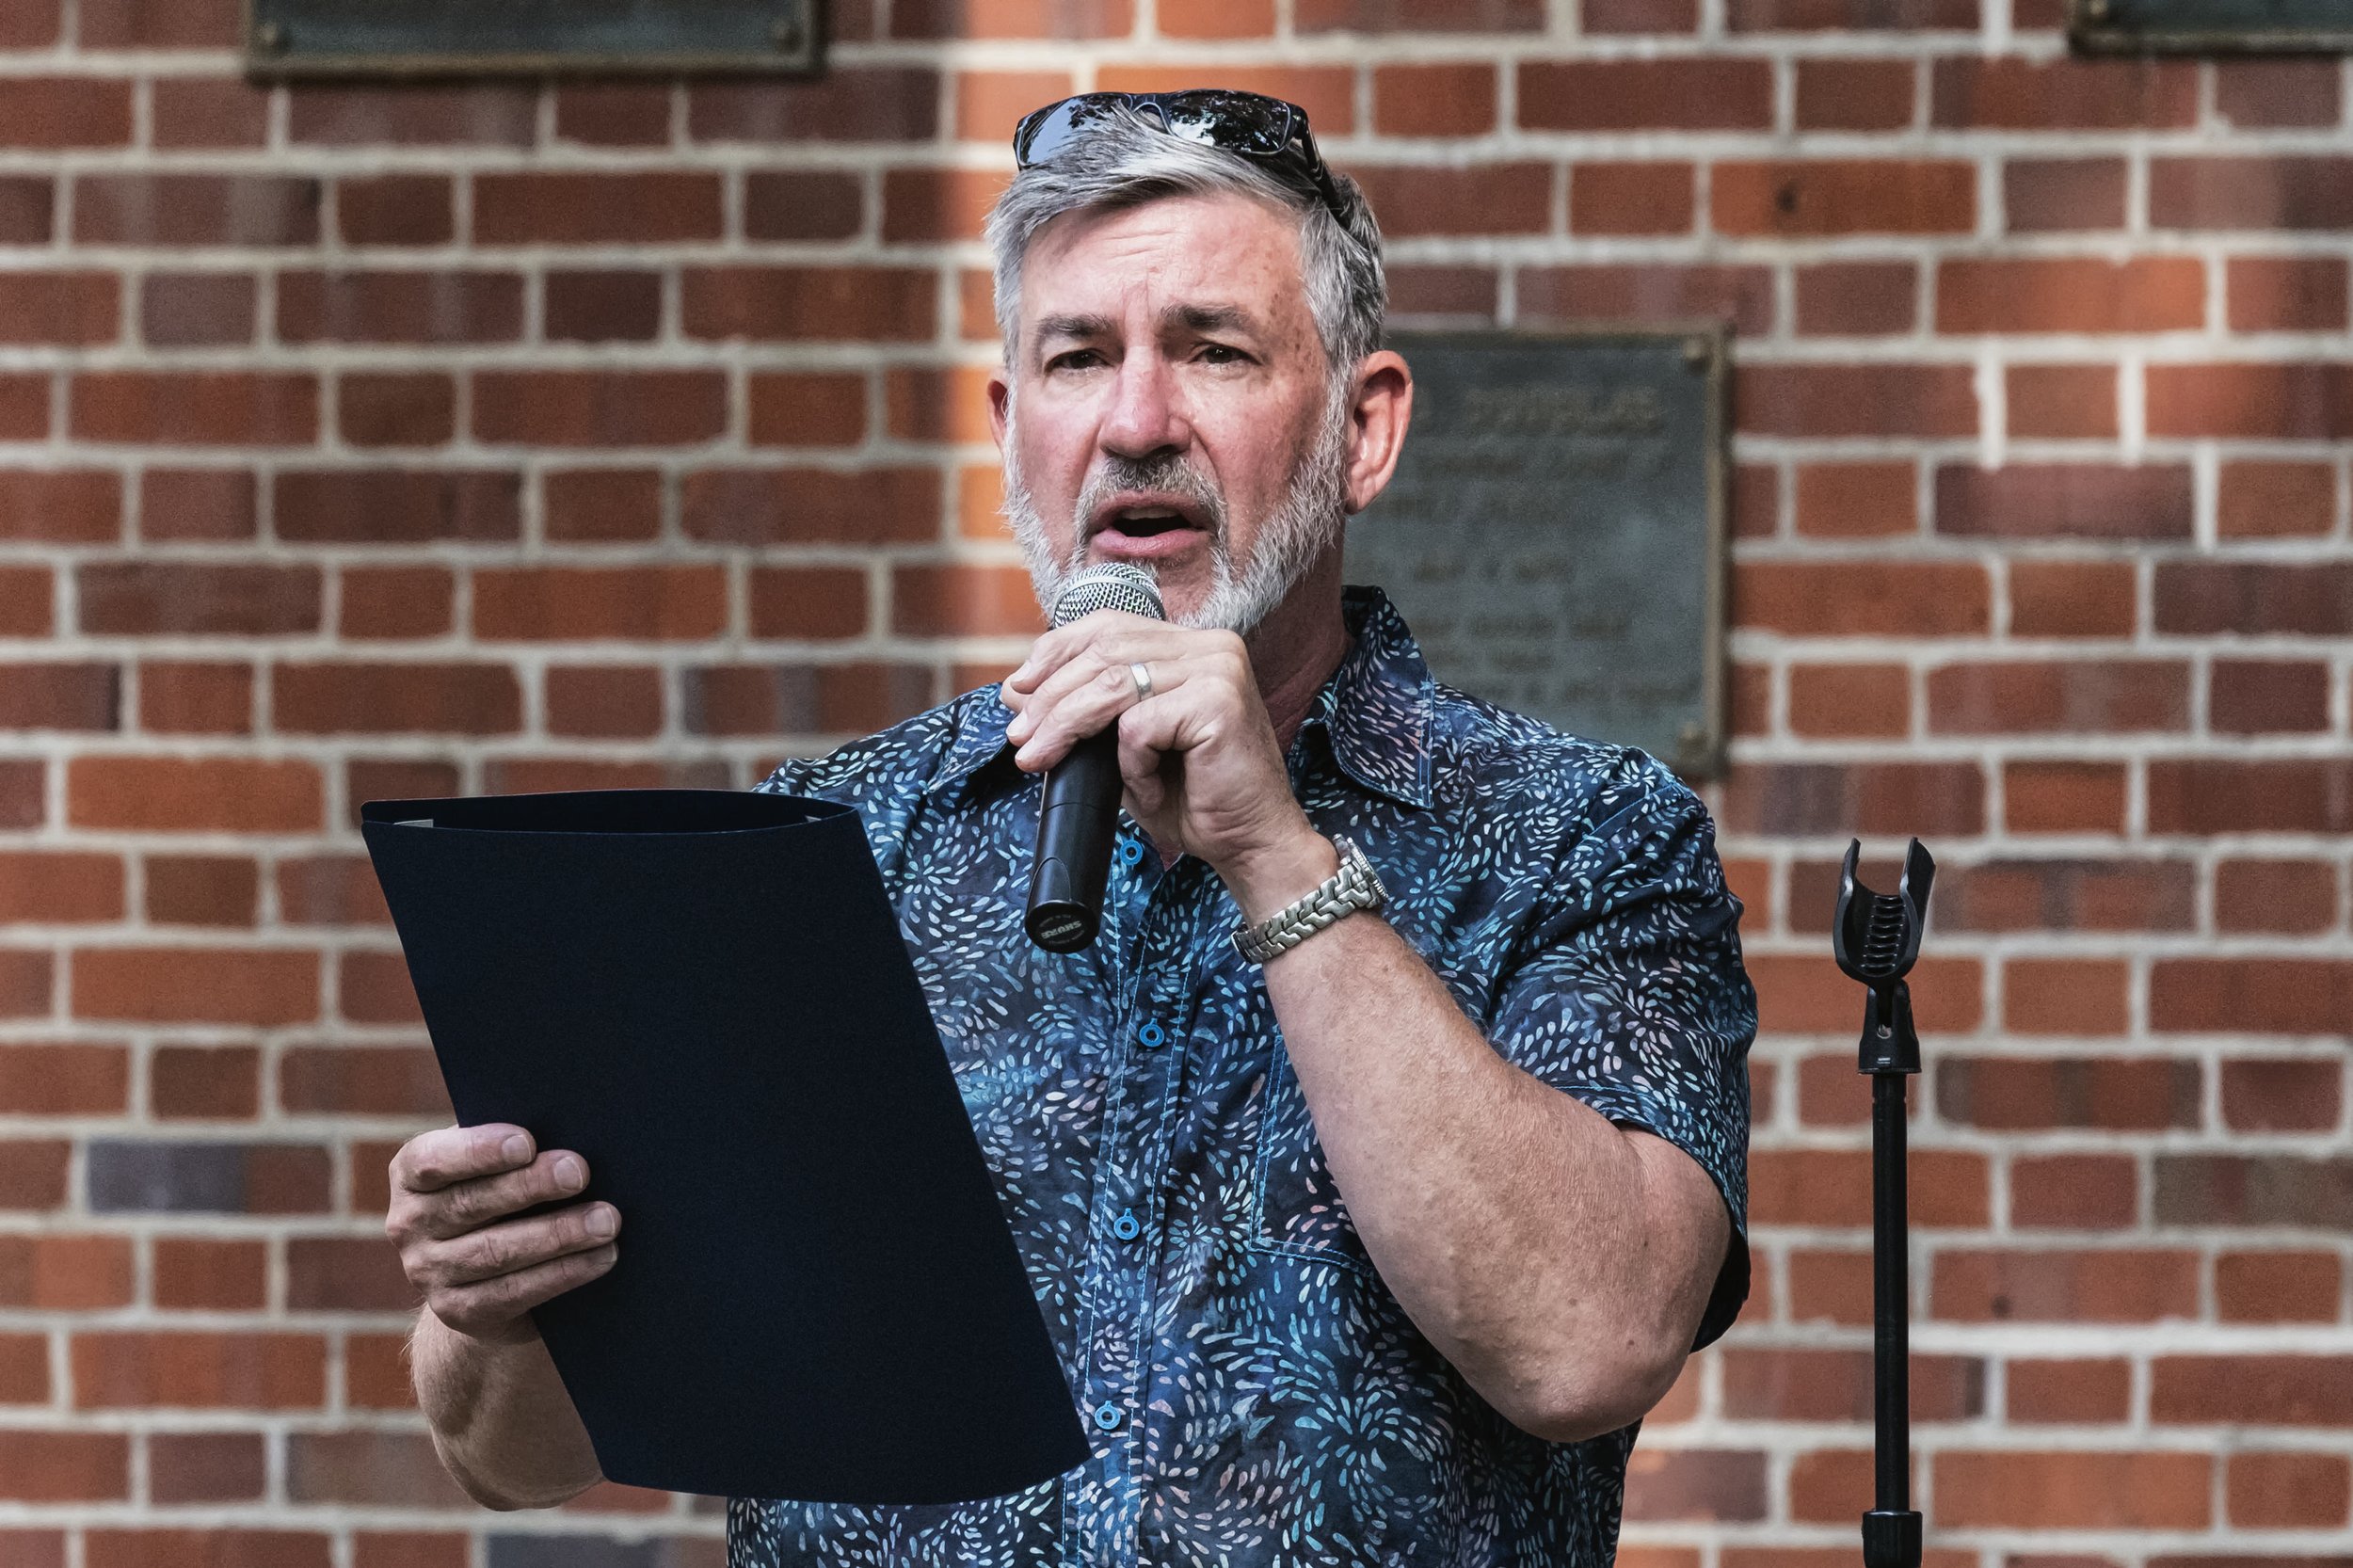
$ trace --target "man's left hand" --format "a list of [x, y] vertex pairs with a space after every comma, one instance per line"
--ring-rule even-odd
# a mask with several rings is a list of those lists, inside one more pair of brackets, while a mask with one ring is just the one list
[[[1127, 808], [1157, 845], [1195, 855], [1220, 873], [1248, 920], [1260, 920], [1318, 884], [1337, 867], [1337, 854], [1313, 827], [1291, 792], [1287, 767], [1241, 638], [1228, 632], [1187, 629], [1116, 611], [1097, 611], [1039, 638], [1025, 663], [1003, 681], [1002, 699], [1016, 714], [1007, 730], [1022, 770], [1042, 773], [1063, 759], [1078, 739], [1116, 724]], [[1140, 698], [1131, 667], [1140, 663], [1149, 670], [1151, 696]]]

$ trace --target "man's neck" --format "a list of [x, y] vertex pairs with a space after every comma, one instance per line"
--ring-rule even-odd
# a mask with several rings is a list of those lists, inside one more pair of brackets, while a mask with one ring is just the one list
[[1349, 651], [1349, 638], [1340, 605], [1341, 552], [1336, 547], [1325, 553], [1245, 641], [1255, 676], [1279, 744], [1286, 753], [1322, 687]]

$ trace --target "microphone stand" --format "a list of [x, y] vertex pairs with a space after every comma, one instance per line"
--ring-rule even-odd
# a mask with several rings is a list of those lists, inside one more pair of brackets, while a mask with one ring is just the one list
[[1858, 1052], [1859, 1071], [1872, 1078], [1874, 1296], [1875, 1506], [1861, 1518], [1865, 1568], [1919, 1568], [1923, 1551], [1922, 1515], [1910, 1507], [1910, 1458], [1906, 1079], [1920, 1071], [1920, 1051], [1905, 977], [1918, 956], [1934, 870], [1933, 859], [1917, 839], [1911, 840], [1897, 895], [1877, 895], [1855, 879], [1861, 842], [1853, 840], [1845, 858], [1833, 929], [1833, 949], [1840, 969], [1867, 987], [1866, 1012]]

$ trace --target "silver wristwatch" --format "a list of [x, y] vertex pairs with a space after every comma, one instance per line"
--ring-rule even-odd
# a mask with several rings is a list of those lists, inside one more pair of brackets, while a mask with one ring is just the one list
[[1261, 922], [1235, 933], [1233, 939], [1243, 958], [1260, 966], [1357, 909], [1379, 909], [1387, 900], [1385, 888], [1362, 849], [1347, 837], [1335, 834], [1333, 841], [1341, 857], [1337, 871], [1315, 889]]

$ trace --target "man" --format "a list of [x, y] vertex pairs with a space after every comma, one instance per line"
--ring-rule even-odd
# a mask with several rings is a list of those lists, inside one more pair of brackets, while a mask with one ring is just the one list
[[[1089, 1463], [1004, 1499], [939, 1508], [855, 1508], [737, 1498], [729, 1508], [731, 1564], [1603, 1564], [1612, 1556], [1632, 1427], [1744, 1296], [1745, 1054], [1754, 1015], [1706, 815], [1690, 793], [1642, 754], [1575, 740], [1436, 686], [1385, 600], [1339, 585], [1341, 524], [1387, 484], [1411, 414], [1409, 369], [1379, 345], [1384, 295], [1377, 232], [1355, 186], [1325, 170], [1296, 108], [1246, 94], [1090, 95], [1028, 117], [1016, 141], [1023, 168], [991, 219], [1006, 361], [988, 388], [1014, 524], [1044, 600], [1082, 563], [1132, 560], [1155, 569], [1172, 622], [1101, 613], [1042, 637], [1010, 678], [822, 760], [788, 762], [764, 788], [850, 801], [860, 811], [1093, 1443]], [[527, 1307], [613, 1266], [618, 1216], [603, 1204], [505, 1218], [584, 1184], [582, 1161], [497, 1127], [424, 1134], [396, 1159], [391, 1228], [427, 1303], [414, 1344], [420, 1397], [452, 1472], [493, 1507], [551, 1504], [595, 1481], [595, 1460], [530, 1325]], [[1042, 770], [1104, 726], [1116, 726], [1128, 795], [1100, 938], [1076, 955], [1047, 954], [1020, 931]], [[1285, 907], [1334, 885], [1360, 907], [1303, 928]], [[1345, 842], [1386, 885], [1380, 907], [1340, 872]]]

